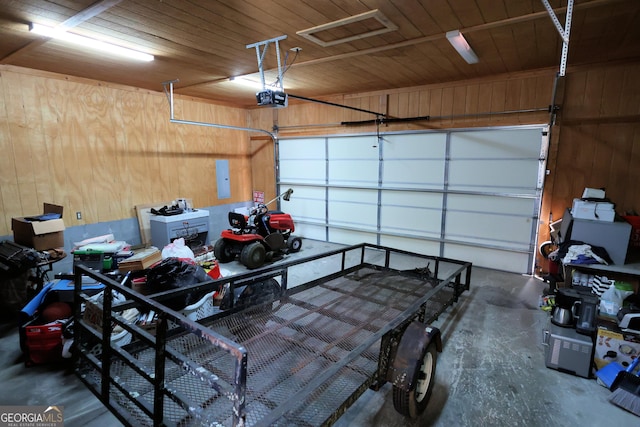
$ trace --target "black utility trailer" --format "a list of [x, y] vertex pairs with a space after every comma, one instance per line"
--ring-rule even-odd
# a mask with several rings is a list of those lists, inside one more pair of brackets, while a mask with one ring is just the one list
[[[115, 305], [110, 292], [105, 292], [101, 308], [103, 330], [83, 319], [80, 301], [86, 298], [76, 285], [76, 373], [94, 394], [126, 425], [291, 426], [332, 425], [367, 388], [377, 389], [387, 381], [393, 385], [394, 406], [403, 415], [415, 417], [424, 410], [433, 387], [437, 354], [441, 350], [440, 331], [429, 325], [470, 286], [471, 263], [366, 244], [360, 244], [234, 276], [197, 284], [185, 289], [144, 296], [100, 274], [81, 266], [75, 268], [76, 283], [80, 283], [83, 275], [95, 278], [125, 297], [126, 302]], [[182, 293], [224, 289], [224, 284], [232, 296], [225, 311], [215, 312], [195, 321], [167, 308], [161, 302]], [[159, 315], [152, 331], [127, 322], [124, 313], [133, 307], [143, 313], [152, 310]], [[113, 329], [118, 327], [130, 334], [130, 340], [111, 340]], [[278, 285], [278, 292], [266, 293], [268, 300], [259, 301], [260, 292], [275, 281]], [[251, 304], [242, 304], [242, 295], [252, 295]]]

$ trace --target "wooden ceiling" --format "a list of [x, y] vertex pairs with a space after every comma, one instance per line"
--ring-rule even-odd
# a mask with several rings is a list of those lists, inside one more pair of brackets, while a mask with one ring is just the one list
[[[283, 65], [287, 67], [283, 80], [288, 93], [315, 98], [338, 94], [365, 92], [462, 80], [506, 73], [560, 66], [562, 46], [560, 36], [541, 0], [100, 0], [0, 0], [0, 63], [160, 91], [164, 81], [179, 79], [175, 86], [176, 93], [248, 107], [256, 106], [255, 89], [245, 88], [229, 81], [230, 76], [252, 75], [257, 81], [258, 62], [255, 48], [246, 48], [250, 44], [285, 36], [279, 43]], [[575, 0], [569, 44], [568, 67], [597, 62], [634, 60], [640, 58], [640, 0]], [[63, 24], [71, 32], [133, 48], [155, 55], [154, 62], [141, 63], [98, 54], [28, 32], [30, 23], [52, 26]], [[462, 32], [479, 58], [476, 64], [467, 64], [448, 43], [444, 33], [457, 29]], [[273, 83], [277, 76], [276, 52], [272, 42], [264, 56], [266, 83]], [[560, 22], [564, 27], [567, 0], [549, 0]], [[354, 21], [342, 26], [335, 24], [324, 30], [315, 27], [345, 19]], [[376, 16], [358, 21], [354, 17], [368, 12]], [[316, 41], [298, 34], [306, 30], [315, 37]], [[293, 48], [301, 48], [297, 56]]]

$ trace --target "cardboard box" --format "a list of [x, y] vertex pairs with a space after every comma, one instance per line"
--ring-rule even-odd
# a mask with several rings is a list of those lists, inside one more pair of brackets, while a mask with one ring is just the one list
[[12, 218], [12, 227], [14, 238], [14, 242], [28, 247], [32, 247], [37, 250], [43, 250], [64, 247], [64, 234], [65, 226], [62, 218], [63, 210], [62, 206], [44, 203], [43, 215], [50, 214], [60, 214], [60, 219], [36, 220], [40, 215], [23, 217]]
[[571, 213], [574, 218], [581, 219], [596, 220], [600, 221], [613, 222], [615, 218], [614, 204], [607, 202], [602, 202], [586, 201], [579, 199], [574, 199]]
[[136, 253], [130, 257], [119, 261], [118, 265], [118, 269], [121, 273], [131, 271], [143, 270], [149, 267], [155, 263], [162, 260], [161, 252], [155, 247], [152, 246]]
[[[614, 361], [624, 366], [628, 366], [636, 357], [640, 357], [640, 335], [622, 332], [615, 323], [606, 322], [599, 326], [597, 330], [596, 345], [594, 353], [594, 362], [597, 369], [600, 369], [609, 363]], [[615, 352], [615, 358], [605, 356], [610, 351]]]

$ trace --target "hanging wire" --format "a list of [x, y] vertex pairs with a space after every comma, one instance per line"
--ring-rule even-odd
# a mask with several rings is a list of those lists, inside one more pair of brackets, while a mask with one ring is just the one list
[[[299, 49], [295, 51], [295, 55], [291, 63], [287, 66], [287, 62], [290, 52], [285, 53], [284, 64], [284, 69], [282, 73], [282, 77], [283, 79], [285, 74], [289, 69], [293, 64], [294, 64], [298, 57], [300, 51]], [[281, 83], [283, 88], [284, 88], [284, 83], [280, 81], [280, 77], [277, 77], [275, 81], [271, 86], [278, 87]]]

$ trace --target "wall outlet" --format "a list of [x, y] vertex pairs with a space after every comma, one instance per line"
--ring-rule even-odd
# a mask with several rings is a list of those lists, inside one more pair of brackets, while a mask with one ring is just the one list
[[80, 211], [78, 211], [77, 213], [76, 211], [76, 216], [77, 220], [81, 220], [82, 219], [82, 215]]

